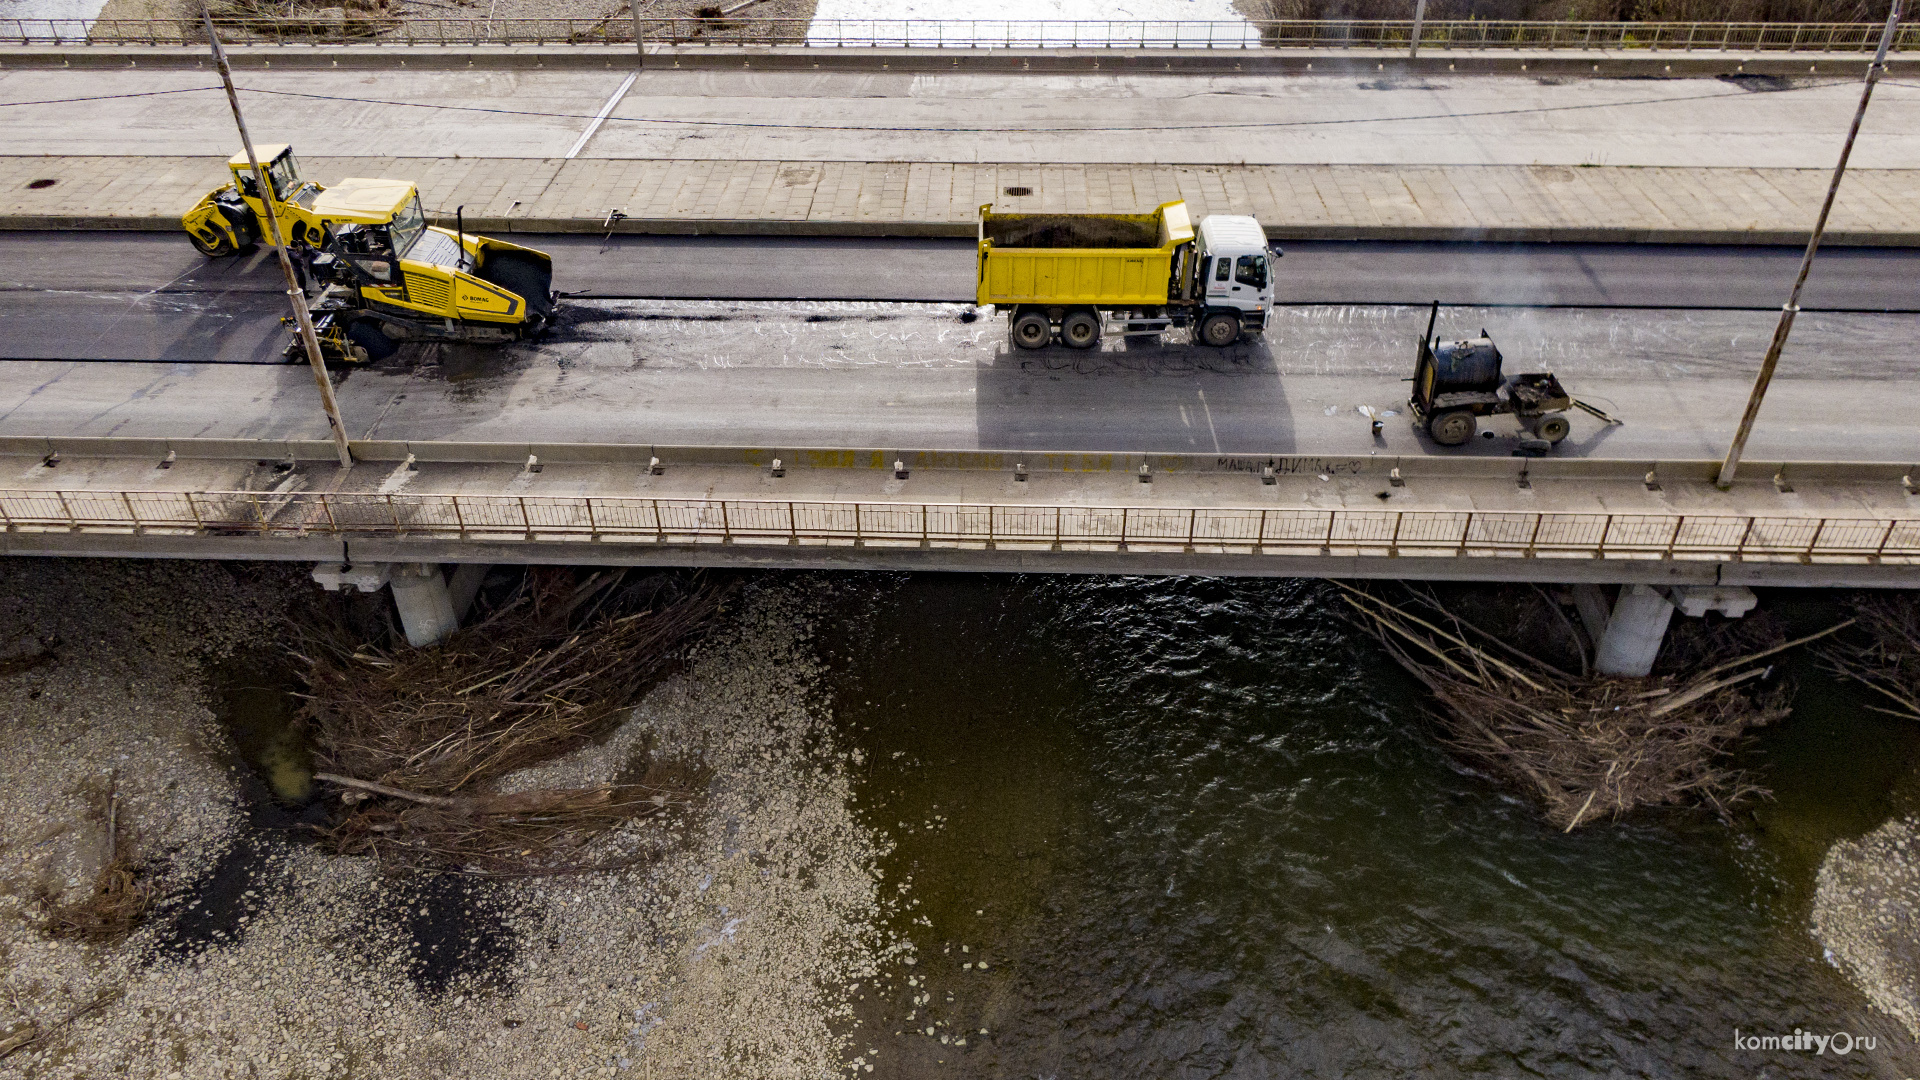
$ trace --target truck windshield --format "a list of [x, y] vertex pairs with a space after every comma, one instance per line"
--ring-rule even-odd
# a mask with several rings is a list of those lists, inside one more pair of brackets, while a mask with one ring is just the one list
[[391, 227], [391, 237], [395, 256], [404, 258], [425, 228], [424, 216], [417, 194], [396, 212]]
[[1266, 255], [1243, 255], [1238, 257], [1235, 272], [1235, 280], [1242, 284], [1263, 290], [1268, 282], [1268, 267]]

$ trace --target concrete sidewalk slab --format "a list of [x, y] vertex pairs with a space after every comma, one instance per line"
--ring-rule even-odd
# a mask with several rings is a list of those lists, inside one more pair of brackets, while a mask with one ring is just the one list
[[[776, 46], [647, 46], [645, 63], [649, 69], [928, 73], [1058, 74], [1065, 73], [1285, 74], [1372, 72], [1393, 75], [1482, 74], [1625, 77], [1748, 75], [1787, 76], [1814, 74], [1859, 78], [1872, 58], [1866, 53], [1734, 50], [1484, 49], [1431, 49], [1416, 59], [1401, 49], [1182, 49], [814, 48]], [[230, 45], [229, 54], [235, 70], [599, 70], [632, 66], [635, 53], [632, 44], [475, 45], [456, 43], [348, 45], [294, 43]], [[104, 43], [0, 47], [0, 69], [196, 69], [208, 63], [204, 47]], [[1920, 56], [1895, 54], [1888, 62], [1891, 76], [1910, 76], [1920, 71]]]
[[[1830, 174], [1814, 169], [1515, 166], [1107, 165], [578, 159], [352, 158], [312, 156], [303, 160], [306, 174], [325, 183], [347, 176], [393, 176], [418, 182], [430, 211], [450, 225], [456, 207], [465, 206], [467, 228], [498, 233], [588, 233], [606, 230], [610, 211], [622, 211], [615, 232], [875, 236], [971, 236], [980, 204], [1055, 212], [1135, 212], [1181, 198], [1197, 213], [1253, 213], [1275, 239], [1466, 240], [1787, 244], [1803, 242]], [[228, 176], [219, 157], [0, 156], [0, 228], [175, 229], [181, 213]], [[1851, 170], [1830, 220], [1828, 244], [1920, 246], [1920, 169]]]

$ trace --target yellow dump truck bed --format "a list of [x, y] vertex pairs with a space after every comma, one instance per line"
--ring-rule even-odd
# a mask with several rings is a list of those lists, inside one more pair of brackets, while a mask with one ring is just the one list
[[1165, 203], [1148, 215], [991, 213], [991, 204], [982, 206], [978, 246], [978, 304], [1003, 306], [1029, 304], [1131, 307], [1167, 304], [1174, 258], [1180, 246], [1193, 239], [1193, 229], [1184, 201]]

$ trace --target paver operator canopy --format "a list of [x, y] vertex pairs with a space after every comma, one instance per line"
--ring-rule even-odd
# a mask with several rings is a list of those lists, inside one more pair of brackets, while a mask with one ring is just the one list
[[1219, 348], [1265, 330], [1274, 290], [1270, 259], [1278, 257], [1255, 218], [1210, 214], [1195, 227], [1183, 201], [1173, 201], [1142, 214], [993, 213], [991, 203], [980, 207], [977, 303], [1009, 310], [1011, 338], [1020, 348], [1042, 348], [1055, 339], [1073, 348], [1093, 348], [1105, 333], [1141, 336], [1157, 335], [1172, 327], [1191, 327], [1196, 340]]
[[245, 152], [228, 160], [234, 183], [209, 193], [181, 219], [196, 249], [212, 257], [230, 255], [262, 239], [266, 214], [274, 213], [290, 248], [301, 253], [322, 291], [312, 305], [324, 344], [335, 359], [384, 359], [405, 339], [444, 339], [487, 342], [515, 340], [541, 331], [554, 313], [551, 260], [547, 254], [499, 240], [429, 225], [413, 182], [381, 178], [347, 178], [330, 187], [302, 180], [290, 145], [259, 147], [271, 194], [263, 200]]

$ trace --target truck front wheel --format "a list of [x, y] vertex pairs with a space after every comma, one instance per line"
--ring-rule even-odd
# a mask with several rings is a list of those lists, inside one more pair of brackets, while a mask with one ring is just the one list
[[1063, 344], [1076, 349], [1087, 349], [1097, 345], [1101, 336], [1101, 321], [1096, 312], [1084, 310], [1070, 312], [1062, 321], [1060, 336]]
[[1237, 315], [1224, 312], [1215, 312], [1203, 317], [1198, 329], [1200, 340], [1211, 347], [1224, 348], [1233, 344], [1239, 339], [1241, 331], [1240, 319]]
[[1016, 314], [1011, 326], [1011, 335], [1015, 344], [1022, 349], [1037, 349], [1045, 347], [1050, 342], [1052, 335], [1051, 323], [1044, 312], [1028, 311]]

